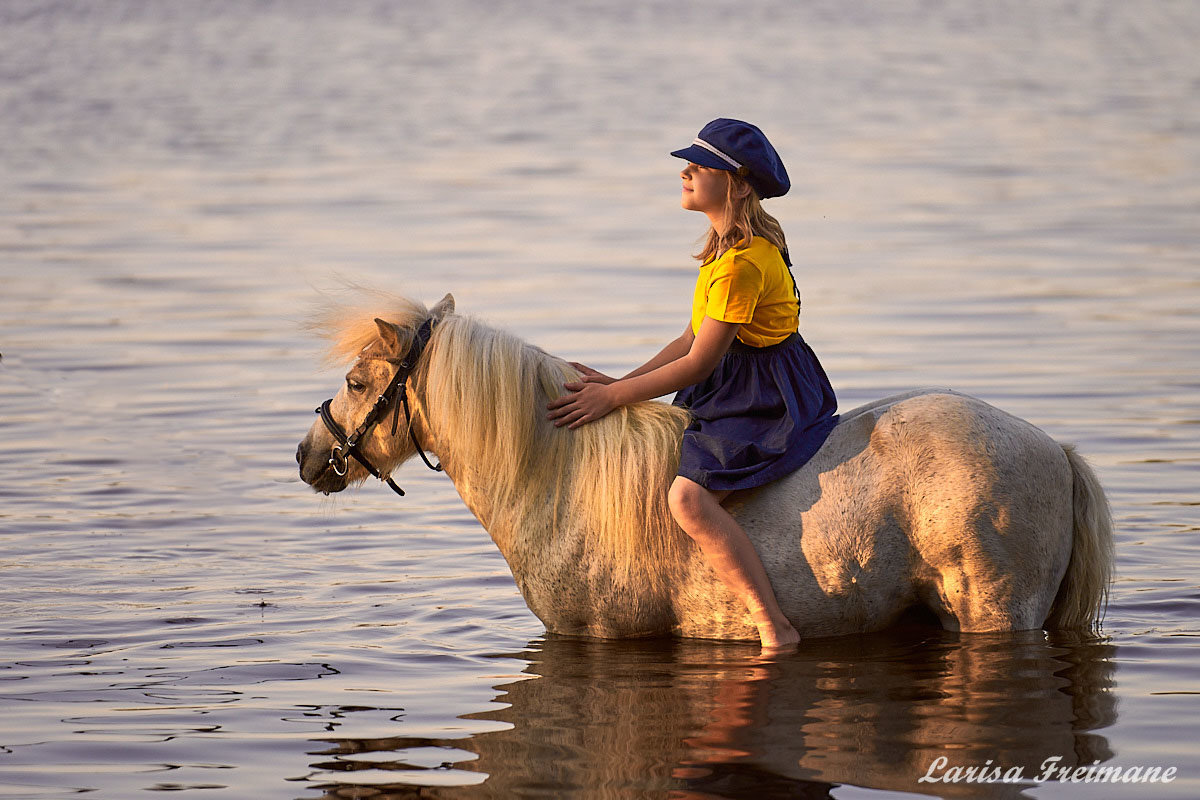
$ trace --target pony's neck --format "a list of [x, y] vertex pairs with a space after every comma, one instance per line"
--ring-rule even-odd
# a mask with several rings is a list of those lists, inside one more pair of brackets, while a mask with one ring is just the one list
[[688, 543], [671, 518], [666, 503], [666, 491], [677, 465], [679, 444], [687, 413], [663, 403], [642, 403], [619, 409], [601, 420], [578, 429], [555, 428], [545, 415], [546, 402], [562, 393], [562, 384], [578, 376], [566, 363], [506, 333], [462, 317], [448, 317], [439, 326], [418, 381], [419, 397], [436, 451], [463, 500], [496, 542], [531, 606], [545, 622], [546, 607], [561, 603], [567, 609], [586, 604], [576, 594], [633, 592], [637, 603], [664, 595], [664, 583], [681, 568]]
[[466, 504], [494, 538], [507, 558], [518, 544], [515, 532], [543, 528], [542, 520], [554, 515], [554, 505], [531, 499], [557, 483], [555, 478], [573, 470], [560, 445], [537, 412], [551, 391], [556, 394], [562, 383], [572, 377], [566, 364], [510, 335], [465, 317], [451, 316], [440, 322], [417, 380], [418, 394], [432, 438], [438, 442], [438, 454]]

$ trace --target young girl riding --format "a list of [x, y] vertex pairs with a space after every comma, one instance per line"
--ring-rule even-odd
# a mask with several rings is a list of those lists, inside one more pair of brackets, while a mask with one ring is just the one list
[[705, 213], [711, 224], [704, 247], [689, 322], [681, 335], [643, 365], [618, 380], [576, 363], [583, 378], [564, 386], [568, 393], [548, 404], [550, 420], [573, 428], [601, 418], [617, 407], [677, 392], [674, 403], [690, 410], [693, 421], [684, 433], [679, 471], [669, 490], [669, 507], [678, 525], [697, 543], [714, 572], [746, 604], [765, 648], [780, 648], [799, 641], [799, 635], [781, 611], [759, 557], [745, 532], [720, 503], [732, 491], [760, 486], [798, 469], [816, 453], [837, 421], [835, 395], [817, 358], [798, 333], [799, 300], [781, 225], [759, 205], [761, 199], [784, 195], [791, 186], [784, 164], [759, 128], [739, 120], [717, 119], [705, 125], [689, 147], [670, 153], [689, 162], [682, 172], [682, 208]]

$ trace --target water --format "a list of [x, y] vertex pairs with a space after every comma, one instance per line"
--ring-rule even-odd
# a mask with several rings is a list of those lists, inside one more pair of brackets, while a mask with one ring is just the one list
[[[529, 3], [16, 2], [0, 10], [0, 798], [131, 797], [157, 790], [210, 798], [431, 797], [896, 797], [900, 795], [1189, 798], [1200, 794], [1197, 706], [1200, 285], [1197, 254], [1200, 162], [1200, 13], [1192, 3], [791, 4]], [[1081, 447], [1105, 482], [1118, 528], [1117, 576], [1102, 639], [1082, 642], [1035, 634], [960, 637], [920, 627], [809, 644], [796, 655], [764, 662], [746, 644], [581, 642], [546, 637], [519, 597], [503, 561], [445, 480], [414, 463], [400, 473], [405, 499], [373, 484], [329, 501], [299, 483], [291, 456], [317, 405], [340, 380], [299, 325], [316, 293], [343, 278], [433, 300], [451, 290], [460, 306], [558, 354], [618, 372], [642, 362], [684, 325], [702, 219], [678, 210], [675, 149], [720, 114], [759, 121], [786, 157], [796, 189], [770, 206], [788, 230], [804, 300], [802, 329], [827, 366], [844, 408], [916, 386], [946, 385], [984, 398]], [[1178, 768], [1174, 782], [1136, 785], [918, 783], [939, 755], [951, 765], [1084, 764]]]

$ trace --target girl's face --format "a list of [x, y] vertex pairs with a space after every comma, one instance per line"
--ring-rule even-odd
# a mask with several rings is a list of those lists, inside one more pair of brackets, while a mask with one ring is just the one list
[[723, 214], [727, 201], [728, 183], [729, 177], [727, 171], [700, 166], [691, 162], [679, 173], [682, 180], [681, 205], [683, 209], [702, 212], [711, 217]]

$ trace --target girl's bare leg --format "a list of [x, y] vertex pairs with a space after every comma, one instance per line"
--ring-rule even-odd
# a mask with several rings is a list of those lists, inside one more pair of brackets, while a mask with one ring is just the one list
[[700, 547], [708, 563], [722, 581], [745, 603], [758, 630], [764, 648], [780, 648], [799, 642], [799, 635], [780, 609], [762, 562], [744, 530], [720, 504], [727, 492], [715, 493], [687, 478], [680, 476], [675, 478], [669, 492], [669, 506], [678, 524]]

